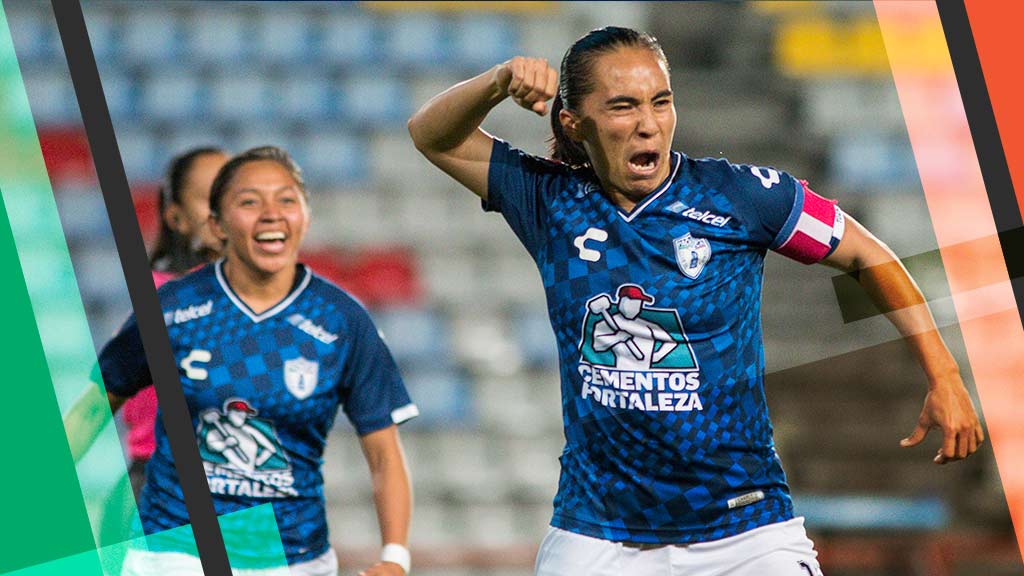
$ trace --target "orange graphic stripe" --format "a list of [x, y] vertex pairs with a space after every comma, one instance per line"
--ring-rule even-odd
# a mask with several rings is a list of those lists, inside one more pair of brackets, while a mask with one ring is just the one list
[[[956, 309], [982, 409], [1020, 547], [1024, 550], [1024, 427], [1020, 423], [1018, 406], [1024, 406], [1024, 332], [1002, 256], [996, 229], [948, 51], [941, 53], [942, 65], [923, 68], [918, 63], [921, 46], [936, 47], [936, 42], [919, 43], [915, 46], [892, 40], [907, 37], [910, 29], [917, 37], [945, 38], [935, 3], [926, 2], [897, 2], [875, 0], [875, 7], [934, 229]], [[962, 290], [979, 285], [979, 280], [1004, 287], [1000, 290]], [[997, 312], [979, 317], [971, 311], [986, 307]], [[999, 2], [1000, 11], [1008, 3]]]

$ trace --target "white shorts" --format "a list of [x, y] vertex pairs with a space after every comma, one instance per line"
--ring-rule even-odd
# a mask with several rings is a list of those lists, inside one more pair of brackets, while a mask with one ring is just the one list
[[614, 542], [577, 534], [552, 527], [540, 545], [535, 568], [537, 576], [822, 576], [813, 544], [806, 534], [801, 516], [788, 521], [760, 527], [738, 535], [714, 541], [683, 545], [643, 545]]
[[[199, 557], [179, 552], [154, 552], [142, 550], [128, 549], [121, 574], [125, 576], [204, 576]], [[337, 556], [333, 549], [328, 549], [325, 553], [311, 560], [287, 566], [259, 569], [233, 569], [231, 573], [235, 576], [338, 576]]]

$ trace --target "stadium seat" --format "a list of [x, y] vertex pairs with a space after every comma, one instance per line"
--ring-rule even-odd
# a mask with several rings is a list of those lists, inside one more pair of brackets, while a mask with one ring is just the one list
[[95, 185], [71, 183], [54, 187], [54, 193], [66, 239], [69, 243], [80, 242], [104, 235], [110, 236], [110, 228], [106, 218], [101, 216], [106, 214], [105, 204], [100, 190]]
[[549, 368], [557, 365], [558, 361], [557, 343], [547, 313], [546, 307], [541, 302], [536, 305], [526, 307], [514, 313], [514, 334], [526, 366], [532, 368]]
[[158, 181], [162, 176], [162, 164], [167, 158], [157, 157], [159, 147], [157, 142], [148, 130], [133, 128], [124, 128], [116, 131], [116, 137], [123, 164], [129, 181], [137, 181], [141, 180]]
[[453, 358], [449, 336], [450, 332], [446, 318], [434, 310], [427, 308], [414, 308], [402, 307], [376, 311], [374, 317], [378, 328], [384, 336], [397, 361], [402, 364], [413, 365], [420, 363], [427, 363], [433, 367], [451, 366]]
[[179, 12], [173, 9], [155, 8], [151, 5], [131, 10], [130, 18], [123, 18], [118, 21], [118, 30], [113, 34], [121, 39], [120, 55], [127, 64], [159, 65], [170, 65], [177, 62], [183, 51], [183, 25]]
[[136, 113], [136, 95], [137, 85], [133, 78], [123, 73], [119, 68], [112, 66], [104, 66], [101, 70], [101, 81], [104, 97], [109, 111], [114, 122], [133, 120]]
[[444, 370], [445, 362], [442, 358], [436, 367], [425, 367], [422, 362], [403, 364], [403, 376], [410, 395], [419, 408], [420, 415], [409, 423], [410, 429], [463, 429], [476, 422], [471, 401], [472, 391], [468, 381], [456, 370], [449, 367]]
[[[75, 184], [93, 186], [95, 179], [95, 173], [87, 137], [83, 129], [76, 127], [53, 127], [39, 126], [38, 131], [39, 142], [50, 178], [56, 189]], [[37, 116], [37, 125], [41, 123]]]
[[205, 113], [206, 92], [203, 81], [192, 72], [165, 72], [154, 69], [149, 77], [143, 81], [139, 95], [139, 110], [141, 118], [148, 122], [163, 121], [178, 123], [196, 119]]
[[853, 189], [866, 189], [882, 187], [916, 187], [919, 178], [913, 152], [908, 142], [884, 134], [869, 132], [847, 134], [834, 140], [829, 165], [831, 178]]
[[63, 54], [59, 37], [56, 32], [56, 28], [52, 23], [52, 14], [48, 5], [44, 10], [37, 6], [27, 10], [23, 5], [17, 8], [9, 5], [6, 9], [6, 16], [17, 58], [22, 64], [37, 62], [52, 62], [61, 58]]
[[424, 68], [448, 62], [451, 58], [451, 48], [445, 21], [441, 17], [430, 14], [402, 14], [394, 17], [387, 22], [386, 30], [385, 51], [394, 64], [414, 68]]
[[516, 34], [517, 28], [506, 19], [498, 16], [474, 16], [461, 19], [453, 28], [451, 42], [454, 59], [469, 70], [477, 68], [483, 69], [513, 57], [520, 51]]
[[31, 104], [31, 110], [37, 126], [54, 126], [80, 123], [76, 98], [71, 81], [66, 72], [57, 67], [32, 67], [23, 68], [22, 75]]
[[117, 34], [120, 30], [113, 16], [109, 10], [98, 6], [94, 3], [89, 3], [83, 6], [83, 11], [90, 42], [97, 64], [111, 66], [117, 61], [122, 51], [120, 47], [120, 38]]
[[381, 130], [387, 124], [398, 125], [404, 122], [412, 112], [406, 85], [399, 78], [386, 74], [360, 74], [344, 76], [338, 83], [340, 102], [340, 109], [349, 123]]
[[329, 65], [349, 67], [357, 69], [377, 61], [383, 55], [380, 49], [381, 35], [377, 23], [373, 18], [354, 12], [332, 12], [324, 20], [319, 45], [319, 59], [325, 64]]
[[276, 112], [284, 120], [312, 126], [320, 122], [332, 120], [338, 114], [337, 88], [331, 80], [320, 75], [290, 74], [273, 81], [272, 89], [274, 94]]
[[194, 64], [216, 63], [225, 66], [239, 62], [250, 53], [249, 45], [253, 43], [251, 25], [246, 16], [237, 11], [232, 11], [216, 6], [214, 7], [197, 7], [190, 19], [190, 26], [188, 27], [186, 56]]
[[255, 54], [261, 62], [272, 64], [296, 64], [308, 61], [312, 53], [312, 45], [314, 33], [312, 20], [309, 14], [295, 10], [276, 9], [274, 5], [264, 5], [259, 15], [255, 28]]
[[364, 153], [363, 138], [354, 133], [335, 129], [330, 131], [309, 133], [304, 139], [297, 140], [295, 147], [295, 156], [303, 158], [303, 166], [309, 182], [321, 185], [332, 184], [349, 184], [363, 181], [368, 173]]
[[209, 104], [207, 113], [222, 121], [233, 121], [244, 122], [261, 120], [265, 121], [271, 111], [270, 101], [271, 97], [270, 87], [264, 78], [254, 73], [225, 73], [212, 79], [209, 84]]

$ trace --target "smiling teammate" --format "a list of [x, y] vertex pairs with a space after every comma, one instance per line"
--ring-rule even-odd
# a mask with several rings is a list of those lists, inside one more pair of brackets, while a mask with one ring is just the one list
[[[417, 415], [391, 356], [364, 308], [343, 291], [315, 275], [296, 259], [311, 218], [300, 170], [283, 149], [267, 147], [249, 150], [229, 160], [219, 172], [210, 190], [211, 229], [224, 246], [222, 259], [159, 289], [164, 317], [217, 513], [222, 515], [269, 503], [273, 509], [290, 576], [336, 576], [338, 560], [328, 540], [321, 468], [323, 450], [339, 406], [354, 426], [370, 469], [384, 550], [380, 561], [362, 572], [368, 576], [402, 576], [410, 569], [406, 544], [411, 511], [411, 490], [396, 425]], [[138, 510], [147, 535], [189, 524], [166, 433], [158, 419], [156, 450], [149, 464]], [[134, 316], [102, 350], [99, 363], [113, 411], [151, 380]], [[168, 550], [129, 550], [123, 574], [131, 576], [203, 574], [198, 558]], [[279, 576], [283, 567], [272, 566], [275, 534], [253, 535], [247, 525], [243, 533], [225, 534], [225, 541], [250, 539], [249, 560], [246, 576]]]
[[[903, 445], [917, 445], [931, 427], [942, 428], [945, 440], [936, 463], [963, 458], [975, 451], [984, 437], [956, 364], [941, 339], [920, 292], [890, 250], [834, 204], [785, 172], [715, 159], [693, 159], [671, 149], [677, 118], [666, 58], [654, 38], [627, 28], [595, 29], [572, 45], [563, 58], [560, 74], [539, 59], [516, 57], [431, 98], [408, 122], [412, 140], [425, 157], [483, 199], [485, 210], [500, 212], [537, 263], [544, 283], [551, 322], [558, 340], [566, 443], [552, 526], [538, 553], [536, 573], [543, 576], [650, 575], [808, 576], [820, 574], [813, 546], [793, 511], [786, 480], [774, 448], [763, 389], [764, 361], [760, 314], [763, 261], [768, 249], [805, 263], [820, 262], [858, 275], [859, 281], [906, 338], [931, 383], [917, 427]], [[479, 129], [482, 121], [504, 98], [543, 116], [552, 97], [553, 161], [530, 156]]]

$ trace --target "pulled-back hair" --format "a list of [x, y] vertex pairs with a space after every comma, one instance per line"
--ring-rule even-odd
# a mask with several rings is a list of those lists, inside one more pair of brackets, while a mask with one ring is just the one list
[[182, 195], [191, 170], [198, 159], [207, 155], [222, 155], [227, 154], [221, 149], [213, 146], [194, 148], [186, 151], [173, 158], [169, 164], [163, 180], [158, 190], [158, 203], [160, 227], [156, 243], [149, 260], [151, 267], [158, 270], [177, 274], [182, 273], [206, 261], [206, 254], [196, 251], [191, 238], [184, 236], [169, 226], [164, 216], [165, 211], [173, 204], [182, 204]]
[[623, 47], [643, 48], [651, 51], [668, 67], [668, 63], [661, 46], [654, 37], [646, 33], [627, 28], [610, 26], [592, 31], [579, 39], [566, 51], [561, 63], [559, 78], [559, 90], [552, 103], [551, 118], [552, 136], [549, 141], [551, 157], [572, 166], [582, 166], [589, 165], [590, 161], [584, 148], [566, 135], [559, 119], [559, 112], [563, 109], [578, 110], [583, 100], [594, 88], [593, 78], [594, 74], [593, 66], [597, 57]]
[[262, 146], [247, 150], [231, 158], [219, 171], [211, 187], [209, 202], [211, 213], [218, 217], [220, 213], [220, 205], [229, 185], [241, 167], [248, 163], [260, 161], [273, 161], [285, 168], [298, 186], [304, 197], [307, 193], [301, 169], [288, 152], [278, 146]]

